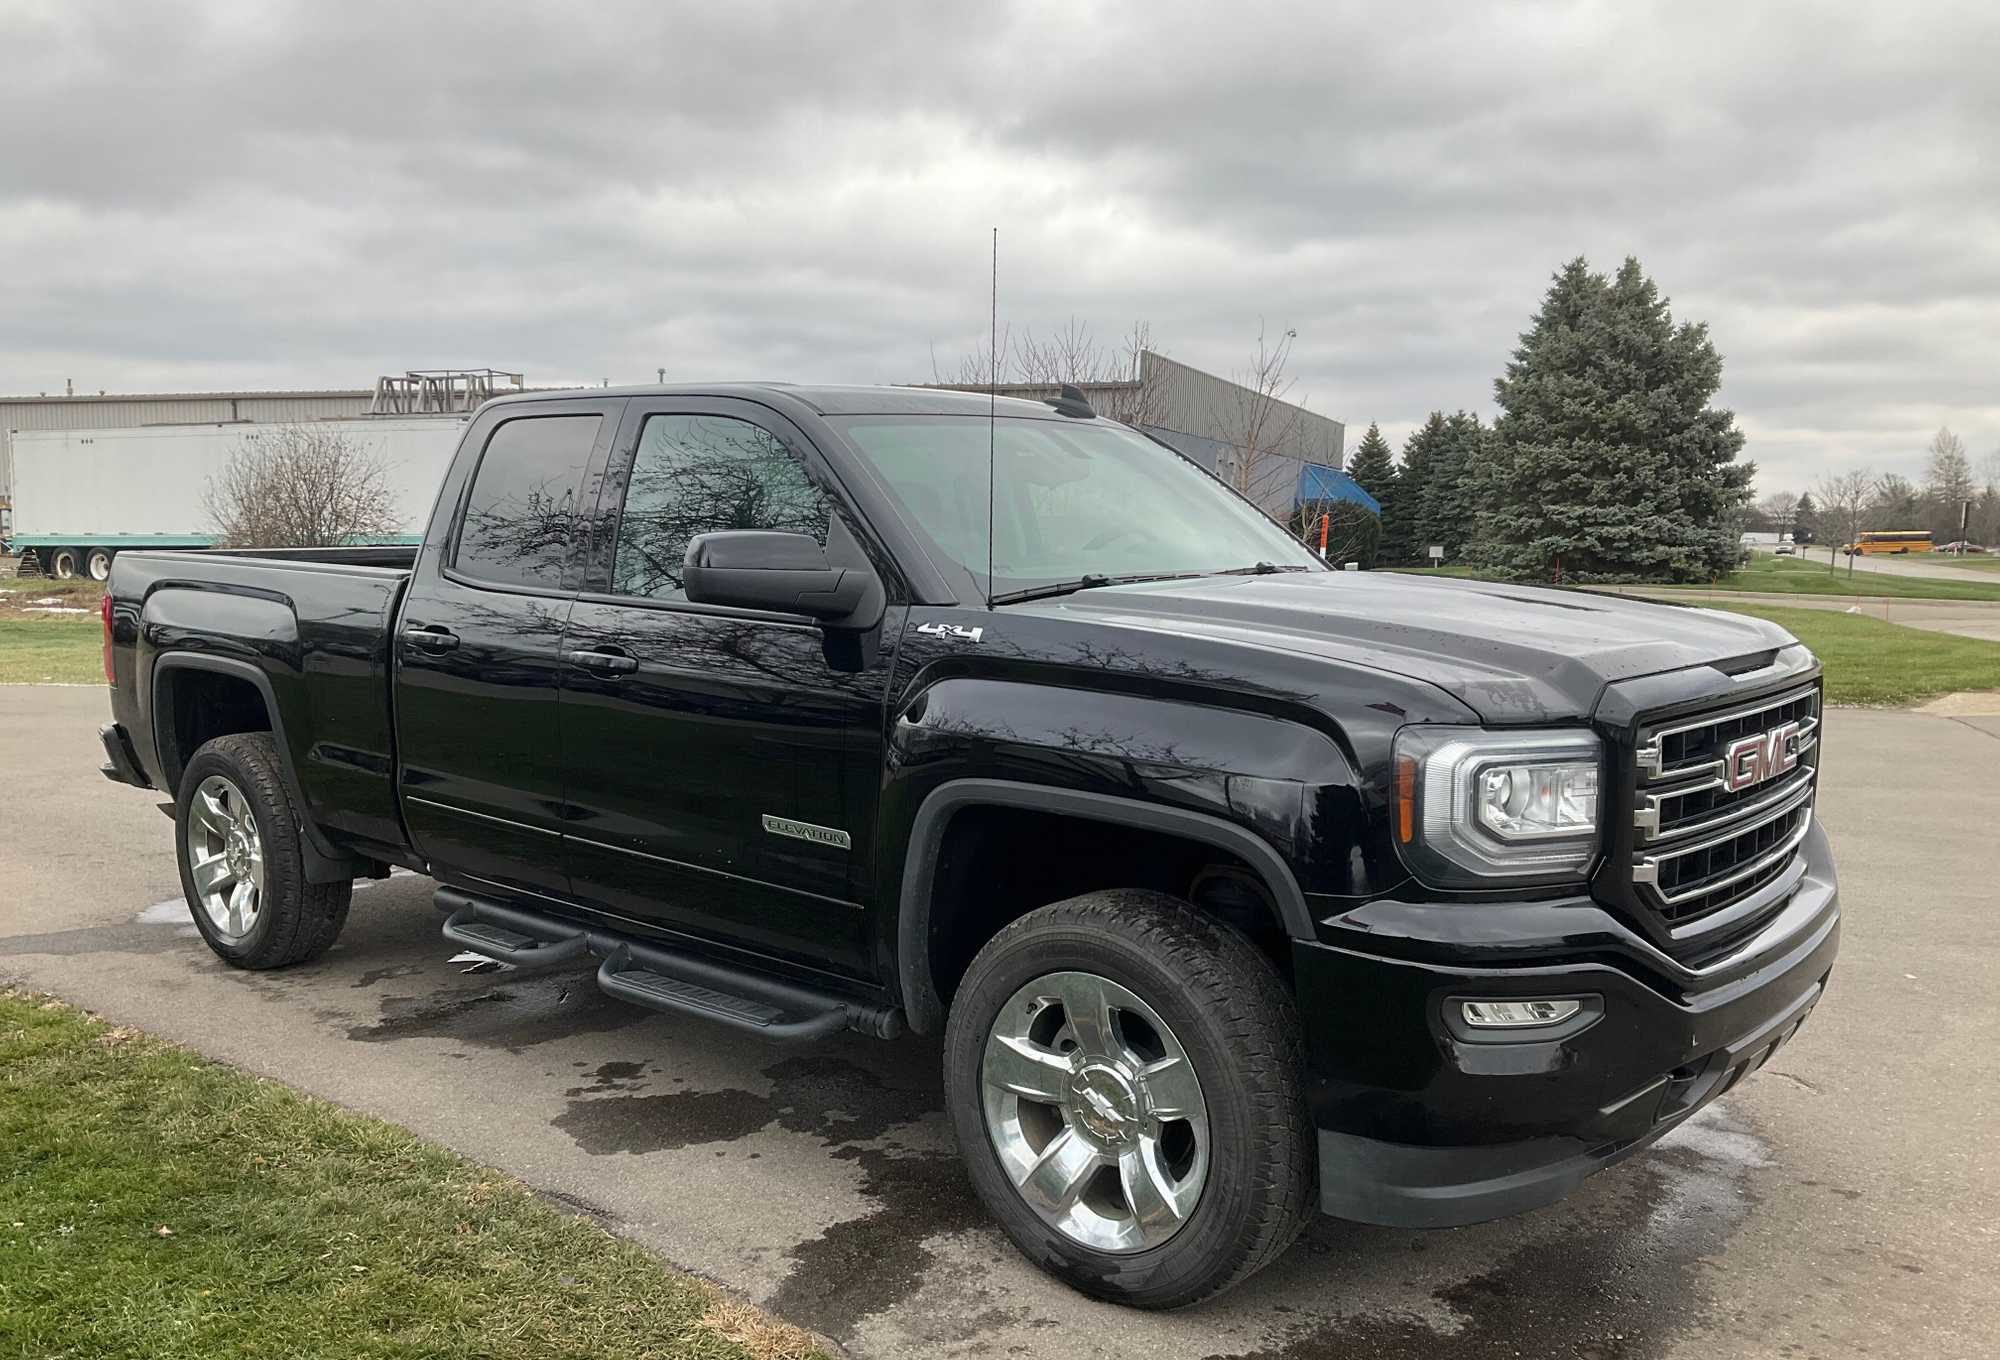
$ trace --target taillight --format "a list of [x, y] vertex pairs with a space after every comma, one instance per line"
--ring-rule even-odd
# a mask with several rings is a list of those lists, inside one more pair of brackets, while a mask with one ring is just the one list
[[100, 610], [102, 625], [102, 663], [106, 684], [115, 684], [113, 657], [113, 601], [107, 590], [102, 600]]

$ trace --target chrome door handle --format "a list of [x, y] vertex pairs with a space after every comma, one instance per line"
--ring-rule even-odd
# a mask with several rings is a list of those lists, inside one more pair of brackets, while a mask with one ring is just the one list
[[637, 659], [621, 653], [593, 650], [579, 650], [568, 653], [568, 660], [577, 667], [595, 672], [618, 674], [635, 672], [638, 667]]
[[456, 634], [440, 626], [414, 626], [405, 629], [402, 635], [406, 643], [432, 651], [447, 651], [457, 648], [460, 640]]

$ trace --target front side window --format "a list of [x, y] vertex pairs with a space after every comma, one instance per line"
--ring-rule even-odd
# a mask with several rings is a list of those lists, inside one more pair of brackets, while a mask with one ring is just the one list
[[453, 559], [455, 569], [484, 583], [561, 589], [563, 569], [576, 518], [577, 492], [597, 437], [601, 418], [595, 414], [517, 418], [500, 424], [490, 437], [477, 467]]
[[[1053, 420], [1001, 418], [948, 416], [862, 416], [837, 421], [853, 447], [899, 500], [910, 522], [993, 595], [1097, 575], [1109, 577], [1192, 574], [1254, 567], [1263, 561], [1281, 567], [1315, 568], [1319, 563], [1298, 540], [1176, 452], [1124, 427]], [[991, 582], [987, 582], [989, 439], [992, 451]]]
[[775, 435], [749, 422], [721, 416], [660, 414], [647, 417], [638, 442], [617, 537], [612, 585], [616, 594], [672, 601], [684, 598], [682, 573], [689, 542], [702, 533], [754, 529], [803, 532], [825, 546], [830, 523], [826, 499]]

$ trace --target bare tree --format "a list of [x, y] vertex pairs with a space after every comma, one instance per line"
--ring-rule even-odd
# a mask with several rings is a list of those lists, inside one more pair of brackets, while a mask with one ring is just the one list
[[243, 547], [324, 547], [393, 534], [401, 528], [384, 466], [351, 432], [320, 423], [262, 427], [245, 435], [237, 451], [205, 488], [204, 506], [224, 545]]
[[1256, 504], [1265, 505], [1288, 477], [1296, 474], [1301, 451], [1290, 446], [1297, 442], [1300, 407], [1288, 399], [1296, 380], [1286, 371], [1297, 330], [1289, 328], [1272, 341], [1260, 319], [1255, 352], [1247, 367], [1230, 375], [1237, 389], [1225, 415], [1220, 437], [1234, 447], [1218, 471], [1231, 486]]
[[1016, 337], [1010, 327], [1001, 331], [996, 348], [982, 341], [952, 364], [942, 364], [932, 352], [933, 381], [936, 385], [983, 391], [990, 385], [1026, 391], [1025, 395], [1053, 397], [1065, 383], [1084, 390], [1099, 414], [1139, 428], [1158, 425], [1167, 409], [1173, 385], [1172, 373], [1163, 371], [1146, 379], [1144, 355], [1165, 353], [1154, 346], [1150, 322], [1136, 321], [1114, 346], [1099, 340], [1088, 323], [1072, 317], [1056, 330], [1039, 335], [1030, 328]]
[[[1875, 501], [1878, 485], [1877, 478], [1865, 469], [1823, 477], [1814, 491], [1819, 504], [1818, 519], [1820, 524], [1832, 531], [1827, 536], [1830, 567], [1834, 565], [1834, 554], [1844, 545], [1851, 547], [1857, 541], [1864, 518]], [[1850, 554], [1848, 566], [1851, 575], [1855, 560]]]
[[1771, 523], [1781, 540], [1791, 531], [1796, 516], [1799, 497], [1794, 493], [1782, 491], [1765, 496], [1759, 503], [1757, 508]]
[[1963, 440], [1947, 427], [1941, 427], [1929, 443], [1925, 483], [1925, 493], [1955, 511], [1959, 503], [1972, 497], [1975, 490], [1973, 473]]

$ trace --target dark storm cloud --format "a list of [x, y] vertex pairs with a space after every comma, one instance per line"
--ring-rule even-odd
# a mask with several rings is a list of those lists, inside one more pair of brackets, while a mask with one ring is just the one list
[[1605, 269], [1636, 252], [1686, 317], [1709, 322], [1766, 489], [1862, 462], [1911, 472], [1931, 428], [1952, 423], [1980, 455], [2000, 445], [2000, 166], [2000, 24], [1989, 5], [1164, 5], [441, 6], [18, 4], [0, 5], [0, 389], [359, 385], [383, 370], [457, 363], [522, 368], [538, 381], [731, 376], [914, 380], [984, 334], [987, 228], [1001, 226], [1003, 311], [1016, 329], [1086, 318], [1107, 336], [1139, 317], [1176, 357], [1225, 373], [1244, 364], [1260, 324], [1297, 328], [1297, 391], [1324, 412], [1399, 435], [1433, 406], [1490, 410], [1491, 385], [1555, 266], [1581, 252]]

